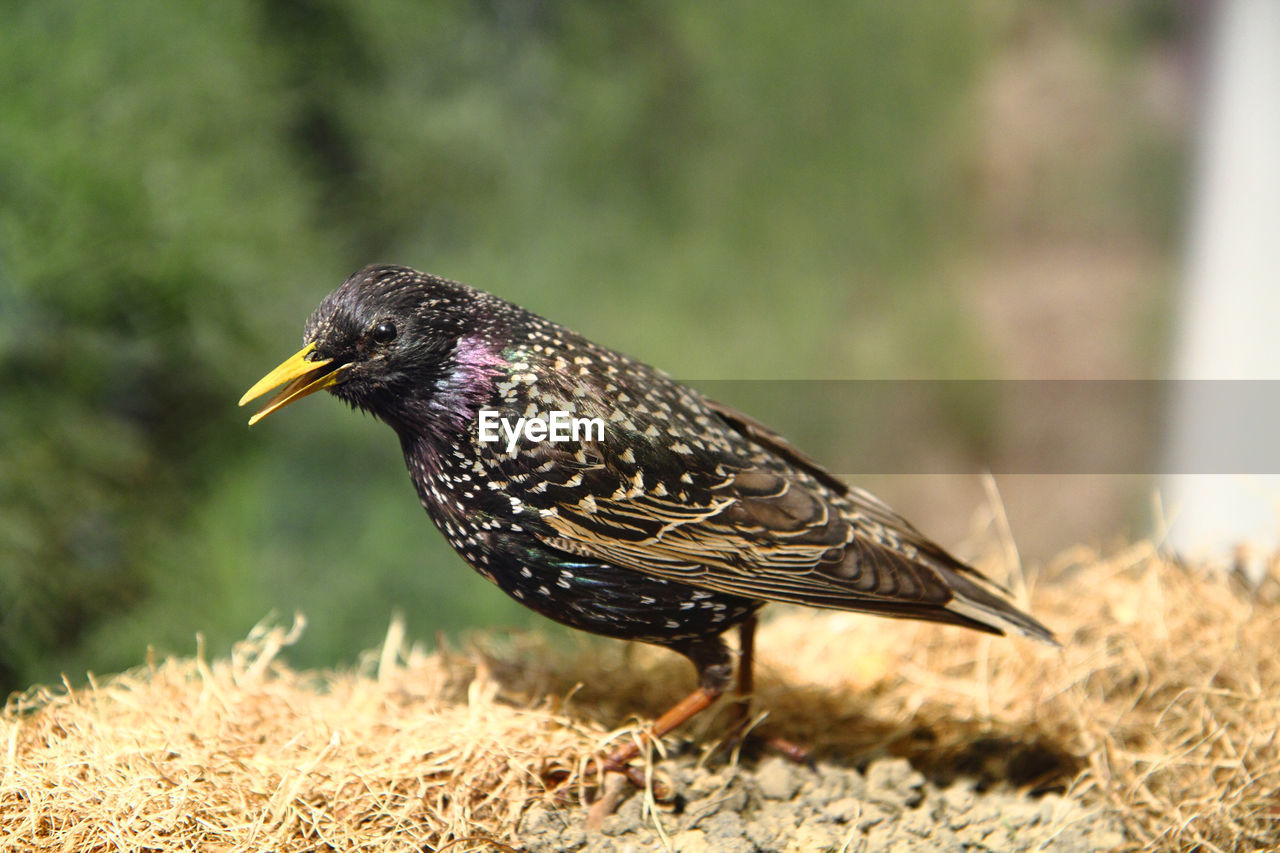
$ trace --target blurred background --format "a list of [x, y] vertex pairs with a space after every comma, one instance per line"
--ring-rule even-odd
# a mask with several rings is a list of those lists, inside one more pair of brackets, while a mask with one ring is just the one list
[[[473, 573], [448, 548], [420, 509], [390, 430], [330, 400], [311, 399], [249, 430], [235, 402], [247, 387], [300, 345], [302, 324], [318, 301], [352, 271], [372, 261], [408, 264], [489, 290], [692, 382], [754, 380], [1140, 378], [1168, 375], [1209, 5], [1151, 0], [774, 4], [625, 4], [505, 0], [228, 0], [217, 4], [49, 2], [0, 9], [0, 689], [139, 664], [148, 647], [190, 653], [199, 631], [218, 655], [269, 612], [307, 614], [310, 628], [290, 656], [299, 665], [344, 664], [381, 639], [394, 606], [418, 639], [475, 625], [535, 625], [535, 619]], [[1004, 475], [996, 479], [1023, 560], [1042, 563], [1073, 543], [1105, 544], [1149, 531], [1151, 479]], [[966, 557], [992, 544], [993, 500], [976, 472], [933, 476], [885, 472], [860, 481]], [[816, 406], [779, 423], [819, 459], [859, 440], [857, 423]], [[998, 427], [970, 408], [938, 452], [977, 472]], [[773, 415], [746, 399], [726, 399], [768, 421]], [[894, 430], [896, 412], [870, 412]]]

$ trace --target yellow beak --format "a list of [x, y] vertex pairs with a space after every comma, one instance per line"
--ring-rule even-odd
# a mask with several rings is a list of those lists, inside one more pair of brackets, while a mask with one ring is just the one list
[[264, 407], [251, 417], [248, 423], [252, 426], [266, 416], [288, 404], [311, 394], [337, 384], [350, 365], [346, 364], [332, 366], [332, 359], [308, 360], [315, 348], [315, 343], [310, 343], [266, 375], [249, 389], [239, 401], [239, 407], [259, 397], [278, 386], [285, 385]]

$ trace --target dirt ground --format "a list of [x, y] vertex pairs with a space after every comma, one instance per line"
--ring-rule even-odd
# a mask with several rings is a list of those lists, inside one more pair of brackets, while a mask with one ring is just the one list
[[[263, 626], [225, 659], [169, 658], [80, 686], [37, 687], [10, 698], [0, 719], [0, 848], [20, 850], [635, 850], [1236, 850], [1275, 849], [1280, 795], [1280, 666], [1273, 653], [1280, 608], [1277, 566], [1259, 588], [1166, 559], [1145, 543], [1103, 556], [1082, 549], [1062, 555], [1036, 578], [1010, 577], [1016, 594], [1060, 635], [1063, 649], [952, 628], [837, 613], [780, 610], [760, 629], [756, 732], [809, 746], [813, 765], [795, 765], [757, 749], [717, 750], [727, 715], [712, 713], [649, 752], [647, 768], [674, 782], [684, 808], [656, 805], [650, 792], [633, 792], [589, 830], [591, 786], [581, 780], [559, 796], [543, 782], [554, 769], [583, 772], [592, 756], [629, 737], [693, 685], [688, 662], [660, 650], [619, 643], [561, 643], [526, 634], [486, 633], [464, 651], [408, 649], [394, 624], [384, 646], [351, 672], [299, 672], [280, 655], [298, 632]], [[995, 554], [983, 568], [998, 577], [1001, 557]]]

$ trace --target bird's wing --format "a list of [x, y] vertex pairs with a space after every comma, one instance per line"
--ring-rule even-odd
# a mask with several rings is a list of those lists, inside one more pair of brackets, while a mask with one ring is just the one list
[[932, 542], [875, 497], [847, 486], [772, 431], [727, 407], [709, 403], [709, 410], [739, 435], [738, 452], [730, 453], [693, 443], [609, 441], [545, 467], [560, 474], [539, 484], [524, 497], [550, 529], [543, 541], [552, 547], [691, 585], [745, 597], [952, 622], [997, 632], [1010, 629], [1048, 639], [1047, 629], [1009, 605], [995, 586]]

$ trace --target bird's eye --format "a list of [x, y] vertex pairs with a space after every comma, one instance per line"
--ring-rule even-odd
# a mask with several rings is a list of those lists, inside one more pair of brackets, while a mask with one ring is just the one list
[[372, 339], [375, 343], [382, 344], [390, 343], [397, 336], [397, 330], [395, 325], [388, 321], [382, 321], [373, 328], [371, 335]]

